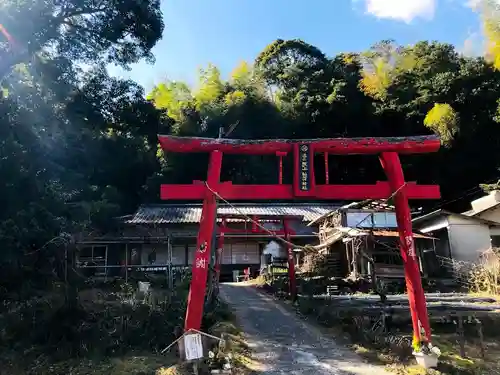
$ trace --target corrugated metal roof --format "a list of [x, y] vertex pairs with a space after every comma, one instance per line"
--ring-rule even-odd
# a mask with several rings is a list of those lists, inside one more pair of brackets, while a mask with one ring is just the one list
[[471, 216], [475, 216], [486, 211], [494, 209], [500, 206], [500, 203], [496, 203], [488, 207], [486, 207], [476, 211], [477, 210], [472, 209], [468, 211], [462, 213], [462, 215]]
[[[256, 215], [291, 215], [302, 216], [304, 222], [309, 222], [333, 210], [337, 209], [340, 205], [314, 203], [308, 204], [301, 203], [299, 204], [235, 204], [234, 208], [223, 204], [219, 204], [218, 213], [221, 215], [235, 215], [244, 214], [249, 216]], [[166, 205], [146, 205], [140, 206], [136, 213], [125, 219], [125, 223], [132, 224], [158, 224], [199, 223], [201, 215], [202, 208], [201, 204], [195, 205], [190, 204], [178, 205], [164, 204]]]
[[[394, 231], [388, 230], [380, 230], [376, 229], [372, 231], [373, 236], [388, 237], [399, 237], [399, 232], [395, 230]], [[413, 237], [415, 238], [432, 239], [436, 239], [436, 238], [422, 234], [417, 233], [413, 232]]]

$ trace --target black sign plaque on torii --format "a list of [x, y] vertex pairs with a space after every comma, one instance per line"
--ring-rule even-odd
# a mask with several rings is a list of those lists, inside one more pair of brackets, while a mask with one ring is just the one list
[[299, 189], [302, 191], [309, 191], [311, 186], [311, 182], [310, 163], [311, 162], [310, 155], [310, 146], [307, 144], [299, 144], [299, 161], [298, 166], [299, 170], [297, 171], [299, 176]]

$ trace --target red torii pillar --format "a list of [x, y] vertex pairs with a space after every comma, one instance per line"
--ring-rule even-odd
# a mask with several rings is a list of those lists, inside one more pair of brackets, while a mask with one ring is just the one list
[[415, 251], [411, 216], [407, 194], [405, 190], [405, 182], [403, 172], [398, 154], [394, 152], [381, 153], [380, 160], [383, 168], [389, 180], [394, 196], [394, 200], [400, 240], [400, 248], [404, 266], [406, 283], [410, 309], [412, 317], [413, 330], [418, 333], [419, 338], [421, 326], [424, 329], [426, 338], [430, 340], [431, 334], [424, 292], [423, 290], [417, 256]]
[[[200, 329], [206, 285], [208, 259], [210, 252], [216, 217], [216, 206], [218, 197], [228, 200], [290, 200], [300, 198], [328, 200], [347, 200], [386, 199], [394, 195], [400, 240], [401, 252], [405, 267], [405, 273], [415, 339], [421, 341], [420, 326], [425, 330], [425, 340], [430, 342], [430, 328], [423, 289], [414, 247], [411, 220], [408, 203], [408, 199], [440, 199], [439, 187], [435, 185], [426, 185], [420, 186], [415, 183], [405, 182], [398, 154], [412, 154], [436, 152], [440, 146], [440, 140], [433, 136], [379, 138], [290, 140], [247, 140], [196, 138], [187, 138], [159, 135], [159, 141], [164, 151], [189, 153], [198, 152], [207, 152], [211, 154], [208, 175], [206, 183], [198, 181], [190, 185], [161, 185], [161, 199], [203, 200], [203, 209], [197, 245], [198, 249], [195, 260], [186, 316], [185, 329]], [[230, 182], [219, 183], [222, 153], [257, 155], [277, 155], [281, 158], [289, 153], [293, 153], [295, 170], [293, 185], [285, 185], [281, 183], [274, 185], [234, 185]], [[389, 182], [378, 182], [372, 185], [335, 185], [331, 184], [315, 185], [313, 158], [316, 152], [325, 154], [325, 165], [328, 160], [328, 155], [342, 155], [369, 154], [378, 155]]]
[[[202, 210], [200, 222], [200, 227], [197, 239], [197, 246], [193, 266], [192, 279], [188, 299], [188, 307], [186, 312], [185, 323], [186, 330], [191, 328], [199, 330], [201, 325], [206, 291], [206, 287], [211, 250], [217, 211], [217, 201], [216, 197], [210, 190], [206, 189], [204, 193]], [[215, 185], [219, 184], [222, 162], [222, 153], [218, 151], [211, 151], [207, 177], [207, 185]]]

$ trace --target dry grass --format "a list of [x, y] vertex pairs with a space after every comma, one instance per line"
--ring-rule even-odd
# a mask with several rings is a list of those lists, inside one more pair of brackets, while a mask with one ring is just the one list
[[466, 333], [465, 351], [466, 356], [461, 358], [457, 333], [444, 332], [443, 326], [434, 326], [433, 342], [442, 352], [439, 362], [439, 367], [434, 370], [426, 370], [416, 365], [410, 347], [391, 346], [376, 344], [349, 332], [349, 328], [339, 323], [329, 327], [322, 327], [322, 331], [339, 341], [343, 342], [359, 355], [371, 363], [385, 366], [390, 371], [400, 375], [487, 375], [500, 374], [500, 365], [498, 359], [500, 355], [500, 331], [492, 328], [500, 325], [500, 319], [488, 321], [485, 327], [490, 327], [485, 334], [483, 345], [486, 357], [482, 358], [479, 338], [475, 334], [473, 329]]
[[399, 375], [467, 375], [500, 374], [500, 367], [498, 363], [498, 358], [500, 358], [500, 347], [496, 339], [492, 338], [486, 341], [486, 359], [482, 359], [480, 353], [478, 342], [471, 341], [467, 342], [465, 346], [467, 357], [463, 358], [458, 354], [459, 350], [455, 335], [443, 334], [434, 336], [434, 343], [442, 350], [442, 354], [438, 368], [430, 370], [426, 370], [415, 364], [411, 357], [402, 358], [401, 353], [396, 350], [381, 350], [368, 344], [355, 344], [352, 346], [356, 353], [371, 362], [385, 365], [387, 369]]
[[[264, 370], [259, 362], [252, 359], [251, 351], [243, 336], [243, 333], [237, 324], [235, 315], [231, 312], [226, 304], [222, 304], [225, 310], [225, 319], [214, 325], [210, 330], [211, 334], [219, 337], [223, 337], [227, 340], [226, 349], [226, 353], [231, 353], [232, 358], [233, 372], [234, 375], [248, 375], [256, 372], [260, 372]], [[257, 285], [251, 283], [259, 280], [255, 279], [243, 283], [247, 285]]]
[[494, 248], [496, 249], [490, 249], [482, 254], [478, 263], [473, 265], [471, 270], [469, 273], [469, 288], [472, 293], [482, 294], [492, 296], [500, 296], [500, 249]]
[[451, 271], [456, 282], [461, 286], [468, 290], [471, 294], [492, 297], [500, 297], [500, 248], [490, 248], [481, 254], [477, 262], [474, 263], [470, 262], [451, 260], [447, 258], [440, 258], [442, 265]]
[[[442, 352], [438, 369], [428, 371], [416, 365], [411, 348], [392, 345], [375, 344], [352, 333], [351, 326], [344, 325], [340, 322], [329, 327], [322, 327], [322, 331], [349, 346], [357, 353], [371, 363], [385, 366], [389, 370], [399, 375], [487, 375], [500, 374], [500, 365], [498, 359], [500, 355], [500, 330], [492, 327], [500, 327], [500, 318], [482, 322], [486, 331], [483, 343], [486, 357], [482, 358], [480, 341], [476, 334], [475, 329], [466, 329], [465, 357], [460, 356], [460, 349], [457, 334], [445, 326], [441, 325], [433, 326], [433, 342]], [[398, 332], [393, 334], [397, 336]]]
[[[60, 375], [64, 374], [79, 375], [145, 375], [167, 375], [165, 371], [178, 361], [171, 355], [161, 355], [150, 353], [133, 353], [123, 356], [105, 359], [76, 359], [45, 365], [44, 361], [41, 357], [38, 365], [40, 373], [48, 375]], [[19, 375], [26, 374], [24, 369], [13, 367], [4, 367], [2, 371], [0, 367], [0, 373], [4, 373], [12, 375]], [[35, 370], [36, 363], [32, 369]]]

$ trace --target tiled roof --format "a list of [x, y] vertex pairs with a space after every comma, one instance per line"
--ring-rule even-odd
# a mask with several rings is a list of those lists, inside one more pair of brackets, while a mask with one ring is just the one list
[[[303, 222], [309, 222], [333, 210], [339, 208], [339, 205], [314, 203], [308, 204], [303, 203], [297, 204], [235, 204], [234, 208], [227, 205], [219, 204], [218, 213], [221, 215], [237, 215], [241, 214], [250, 215], [290, 215], [303, 216]], [[166, 204], [164, 205], [146, 205], [140, 206], [136, 213], [126, 218], [124, 223], [133, 224], [161, 224], [184, 223], [197, 223], [200, 221], [202, 204], [180, 204], [176, 205]]]

